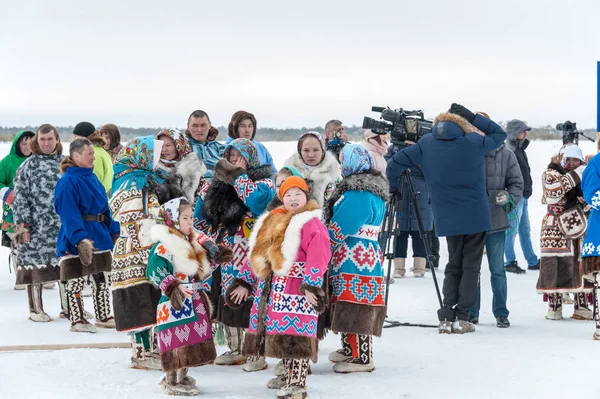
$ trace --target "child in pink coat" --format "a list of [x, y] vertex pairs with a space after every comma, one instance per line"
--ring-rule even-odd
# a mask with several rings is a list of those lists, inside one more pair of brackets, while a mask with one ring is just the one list
[[[277, 398], [304, 398], [306, 394], [306, 377], [310, 360], [317, 361], [318, 342], [317, 327], [319, 313], [324, 311], [326, 298], [322, 288], [323, 280], [331, 255], [328, 231], [321, 221], [322, 213], [315, 200], [308, 200], [308, 184], [301, 177], [291, 176], [284, 181], [279, 192], [284, 205], [264, 214], [257, 220], [250, 237], [250, 261], [240, 273], [241, 278], [234, 280], [226, 296], [231, 306], [242, 303], [248, 295], [254, 281], [254, 301], [250, 316], [250, 322], [242, 353], [247, 356], [264, 356], [283, 359], [286, 370], [286, 385], [277, 392]], [[252, 274], [251, 278], [244, 278], [248, 274]]]

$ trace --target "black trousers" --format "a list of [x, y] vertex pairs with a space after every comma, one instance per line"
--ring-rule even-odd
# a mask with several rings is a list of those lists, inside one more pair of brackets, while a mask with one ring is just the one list
[[424, 242], [421, 236], [419, 231], [400, 231], [400, 234], [396, 237], [395, 250], [395, 258], [406, 258], [408, 249], [408, 243], [409, 235], [412, 239], [413, 257], [419, 257], [426, 258], [426, 252]]
[[443, 284], [443, 306], [438, 312], [438, 317], [440, 321], [446, 320], [453, 321], [456, 319], [463, 320], [468, 320], [469, 314], [469, 310], [476, 305], [477, 299], [479, 277], [484, 247], [486, 239], [486, 233], [481, 233], [446, 237], [449, 254], [449, 261], [445, 270], [445, 276]]

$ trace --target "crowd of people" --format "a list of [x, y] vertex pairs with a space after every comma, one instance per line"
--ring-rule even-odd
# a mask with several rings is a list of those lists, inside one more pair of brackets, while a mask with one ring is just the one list
[[[412, 243], [412, 274], [423, 278], [428, 267], [439, 267], [439, 237], [446, 237], [449, 259], [444, 271], [443, 304], [438, 313], [440, 334], [473, 332], [479, 320], [481, 264], [485, 249], [491, 275], [493, 313], [499, 328], [509, 328], [506, 272], [525, 273], [515, 260], [514, 241], [518, 234], [529, 270], [539, 270], [538, 290], [548, 302], [548, 320], [562, 319], [562, 302], [573, 295], [575, 319], [596, 320], [594, 339], [600, 339], [598, 297], [600, 286], [600, 228], [596, 211], [600, 203], [599, 158], [584, 157], [578, 145], [566, 143], [542, 175], [543, 201], [548, 210], [542, 223], [540, 260], [532, 248], [527, 199], [532, 195], [532, 177], [526, 153], [528, 125], [518, 119], [509, 122], [505, 131], [484, 112], [475, 113], [456, 103], [436, 118], [431, 133], [412, 141], [390, 144], [386, 136], [367, 131], [359, 144], [349, 143], [340, 120], [331, 120], [325, 126], [325, 137], [312, 130], [298, 137], [297, 149], [278, 170], [268, 149], [257, 140], [257, 118], [248, 111], [237, 111], [229, 121], [227, 142], [221, 143], [207, 113], [199, 109], [189, 114], [186, 130], [164, 129], [151, 136], [137, 137], [122, 146], [118, 126], [107, 123], [98, 129], [87, 121], [76, 124], [66, 157], [56, 128], [46, 123], [33, 132], [16, 133], [9, 155], [0, 162], [0, 194], [3, 200], [3, 245], [10, 247], [16, 275], [16, 289], [26, 288], [31, 321], [46, 322], [53, 320], [43, 307], [42, 292], [58, 281], [62, 318], [68, 318], [72, 332], [94, 333], [99, 328], [114, 328], [131, 336], [131, 367], [165, 371], [161, 386], [168, 395], [197, 395], [199, 391], [187, 369], [202, 365], [240, 366], [245, 373], [267, 369], [266, 357], [281, 359], [266, 386], [277, 391], [277, 398], [305, 398], [310, 362], [317, 362], [319, 342], [328, 330], [340, 335], [340, 348], [328, 355], [336, 373], [373, 372], [372, 336], [380, 337], [386, 315], [385, 288], [395, 280], [406, 276], [409, 237]], [[399, 213], [391, 276], [385, 276], [379, 236], [390, 197], [407, 188], [401, 176], [408, 168], [419, 196], [416, 205], [404, 194]], [[82, 296], [87, 283], [91, 286], [95, 314], [85, 311]], [[417, 207], [432, 245], [427, 249], [413, 208]], [[228, 349], [218, 355], [214, 344], [221, 332]]]

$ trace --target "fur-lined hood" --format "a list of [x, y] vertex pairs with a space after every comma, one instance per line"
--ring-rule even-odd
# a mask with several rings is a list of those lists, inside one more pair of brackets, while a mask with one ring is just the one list
[[210, 265], [205, 251], [201, 245], [197, 242], [198, 234], [193, 232], [186, 238], [178, 231], [163, 225], [156, 225], [150, 229], [150, 237], [153, 242], [158, 242], [159, 246], [155, 249], [158, 255], [164, 257], [172, 263], [175, 273], [182, 273], [191, 276], [198, 275], [202, 278], [211, 273]]
[[447, 112], [439, 115], [435, 118], [432, 133], [434, 138], [440, 140], [452, 140], [458, 137], [474, 132], [473, 126], [465, 119], [458, 115]]
[[67, 169], [71, 167], [77, 167], [77, 166], [74, 161], [70, 156], [67, 156], [61, 161], [60, 166], [60, 172], [64, 174]]
[[381, 198], [386, 202], [389, 202], [389, 184], [386, 178], [379, 171], [371, 169], [369, 172], [351, 175], [343, 179], [325, 205], [323, 214], [325, 223], [328, 224], [333, 216], [333, 208], [335, 204], [342, 196], [347, 191], [368, 191]]
[[97, 146], [103, 148], [106, 146], [106, 142], [99, 131], [95, 131], [95, 132], [86, 138], [90, 141], [91, 141], [94, 146]]
[[62, 143], [59, 141], [57, 144], [55, 149], [53, 153], [49, 154], [44, 154], [41, 150], [37, 141], [37, 135], [36, 135], [29, 141], [29, 145], [33, 155], [62, 155], [63, 149]]
[[287, 276], [296, 260], [301, 243], [301, 231], [305, 224], [314, 219], [321, 220], [322, 212], [316, 200], [310, 200], [304, 208], [296, 212], [278, 213], [274, 212], [264, 213], [256, 221], [249, 239], [250, 264], [254, 273], [259, 277], [264, 278], [271, 272], [278, 276]]

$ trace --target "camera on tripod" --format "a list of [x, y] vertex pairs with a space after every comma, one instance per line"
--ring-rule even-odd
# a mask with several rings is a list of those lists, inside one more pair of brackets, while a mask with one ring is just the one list
[[383, 135], [390, 133], [392, 144], [400, 145], [406, 141], [416, 142], [424, 135], [431, 132], [433, 123], [429, 120], [425, 120], [424, 113], [420, 110], [414, 110], [410, 111], [402, 108], [395, 110], [383, 107], [373, 106], [372, 111], [381, 113], [381, 120], [377, 120], [365, 116], [363, 122], [362, 129], [370, 129], [374, 133]]
[[563, 144], [578, 144], [579, 138], [580, 135], [589, 140], [593, 142], [596, 140], [587, 136], [582, 132], [578, 131], [577, 128], [576, 123], [567, 120], [563, 123], [556, 124], [556, 130], [561, 131], [562, 133], [562, 140]]

